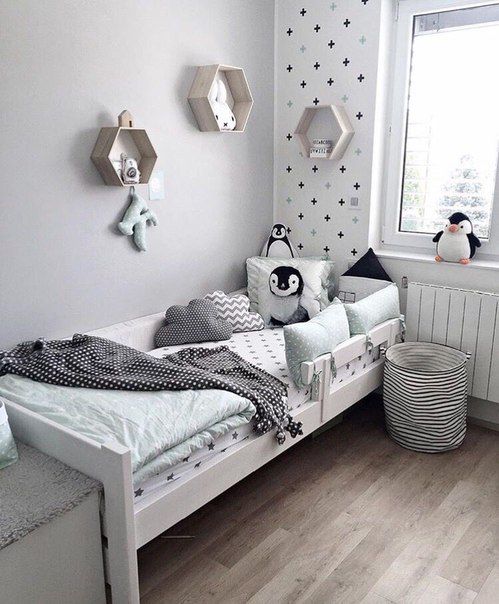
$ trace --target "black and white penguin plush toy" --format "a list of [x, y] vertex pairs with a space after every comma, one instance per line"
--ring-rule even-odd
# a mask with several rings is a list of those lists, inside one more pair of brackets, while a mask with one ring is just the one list
[[433, 239], [433, 242], [437, 243], [435, 260], [438, 262], [444, 261], [464, 264], [468, 264], [475, 254], [476, 248], [481, 246], [481, 242], [473, 232], [473, 228], [470, 219], [464, 214], [460, 212], [456, 212], [450, 216], [443, 230], [437, 233]]
[[267, 241], [263, 247], [261, 255], [266, 257], [287, 258], [292, 258], [299, 257], [294, 247], [287, 236], [287, 227], [283, 224], [277, 223], [273, 225]]
[[309, 313], [300, 305], [300, 300], [304, 287], [304, 282], [301, 274], [296, 268], [289, 266], [279, 266], [272, 271], [269, 278], [269, 286], [272, 297], [270, 307], [270, 322], [274, 325], [285, 325], [309, 320]]

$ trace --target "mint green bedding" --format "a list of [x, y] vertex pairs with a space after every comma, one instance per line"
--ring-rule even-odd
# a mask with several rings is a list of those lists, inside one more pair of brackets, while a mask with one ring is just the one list
[[100, 443], [113, 440], [129, 448], [131, 452], [135, 485], [177, 464], [194, 451], [207, 445], [214, 439], [249, 422], [255, 413], [254, 405], [246, 399], [227, 391], [216, 390], [139, 392], [66, 387], [47, 384], [14, 375], [0, 376], [0, 395], [22, 406]]

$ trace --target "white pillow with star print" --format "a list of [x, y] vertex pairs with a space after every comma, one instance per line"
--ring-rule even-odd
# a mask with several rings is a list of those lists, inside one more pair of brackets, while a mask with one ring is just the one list
[[251, 304], [251, 310], [259, 313], [264, 319], [266, 326], [280, 326], [309, 320], [330, 304], [329, 293], [333, 284], [332, 273], [334, 263], [330, 260], [315, 257], [303, 258], [280, 258], [252, 257], [247, 260], [248, 294]]
[[349, 323], [351, 336], [362, 334], [367, 334], [373, 327], [390, 319], [396, 318], [400, 318], [400, 313], [399, 292], [396, 284], [392, 283], [386, 287], [370, 295], [355, 303], [344, 305]]
[[296, 386], [303, 386], [301, 375], [301, 364], [308, 361], [312, 361], [321, 355], [329, 353], [341, 343], [350, 337], [349, 325], [344, 306], [339, 299], [335, 298], [329, 306], [309, 321], [305, 323], [284, 326], [285, 350], [287, 364]]

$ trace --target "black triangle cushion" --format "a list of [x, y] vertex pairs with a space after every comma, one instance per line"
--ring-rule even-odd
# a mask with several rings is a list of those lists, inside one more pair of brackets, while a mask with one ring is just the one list
[[392, 281], [391, 277], [386, 272], [372, 248], [369, 248], [367, 252], [350, 268], [342, 276], [350, 276], [368, 278], [388, 281]]

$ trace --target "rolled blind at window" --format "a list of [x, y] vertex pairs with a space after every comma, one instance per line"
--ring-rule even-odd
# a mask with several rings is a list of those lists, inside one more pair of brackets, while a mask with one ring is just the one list
[[445, 29], [460, 28], [483, 24], [493, 23], [499, 21], [499, 3], [492, 5], [433, 13], [416, 16], [414, 19], [414, 36], [437, 32]]

